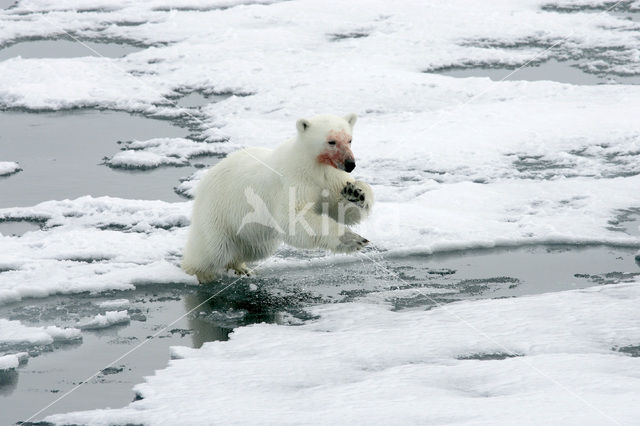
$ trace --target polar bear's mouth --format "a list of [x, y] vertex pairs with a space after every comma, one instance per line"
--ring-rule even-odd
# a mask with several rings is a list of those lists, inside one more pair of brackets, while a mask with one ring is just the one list
[[334, 143], [330, 148], [324, 150], [317, 158], [318, 162], [350, 173], [356, 166], [355, 160], [352, 152], [348, 144], [338, 140], [338, 144]]
[[345, 171], [349, 173], [357, 166], [353, 158], [347, 158], [343, 160], [340, 157], [339, 153], [329, 153], [325, 152], [317, 157], [320, 164], [328, 165], [337, 169]]

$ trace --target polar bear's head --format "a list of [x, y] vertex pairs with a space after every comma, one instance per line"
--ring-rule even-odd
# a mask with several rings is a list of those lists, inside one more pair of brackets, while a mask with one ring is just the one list
[[299, 119], [296, 124], [298, 132], [298, 143], [305, 145], [305, 151], [309, 153], [317, 163], [350, 172], [355, 168], [355, 161], [353, 153], [351, 150], [352, 130], [357, 118], [356, 114], [351, 113], [344, 117], [332, 115], [321, 115], [308, 119]]

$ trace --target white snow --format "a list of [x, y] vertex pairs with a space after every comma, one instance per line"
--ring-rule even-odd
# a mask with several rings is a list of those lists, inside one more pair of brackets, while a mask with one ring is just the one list
[[46, 345], [55, 342], [59, 342], [76, 340], [81, 338], [80, 330], [76, 328], [61, 328], [56, 326], [38, 327], [27, 326], [18, 321], [0, 318], [0, 349], [6, 347], [22, 345]]
[[108, 309], [111, 308], [117, 308], [128, 307], [130, 304], [129, 300], [125, 299], [115, 299], [111, 300], [107, 300], [102, 302], [100, 302], [97, 304], [99, 307]]
[[127, 150], [125, 151], [119, 152], [106, 162], [110, 167], [121, 168], [126, 168], [149, 169], [158, 167], [162, 165], [186, 165], [185, 161], [178, 158], [176, 158], [159, 155], [152, 152]]
[[9, 354], [0, 356], [0, 374], [5, 370], [12, 370], [16, 368], [20, 365], [27, 362], [29, 357], [28, 353], [24, 352]]
[[99, 314], [90, 320], [79, 325], [80, 329], [87, 330], [101, 329], [113, 326], [113, 325], [126, 324], [130, 322], [130, 318], [127, 311], [123, 310], [124, 311], [108, 311], [104, 314]]
[[[640, 414], [640, 406], [634, 403], [640, 386], [640, 360], [616, 351], [620, 347], [640, 343], [640, 310], [640, 282], [519, 298], [456, 303], [426, 311], [393, 312], [380, 305], [354, 303], [325, 305], [312, 309], [321, 319], [298, 326], [257, 325], [236, 329], [228, 342], [208, 342], [200, 349], [174, 348], [174, 356], [180, 356], [134, 389], [144, 398], [120, 409], [95, 410], [50, 416], [46, 419], [57, 424], [75, 423], [88, 424], [131, 423], [160, 424], [171, 423], [208, 424], [212, 421], [227, 424], [348, 424], [356, 422], [379, 424], [526, 424], [633, 424]], [[507, 354], [515, 357], [499, 360], [463, 359], [484, 354]]]
[[1, 356], [0, 357], [0, 373], [4, 370], [8, 370], [17, 368], [19, 364], [19, 359], [16, 355], [12, 354]]
[[18, 172], [23, 169], [21, 169], [18, 163], [12, 162], [0, 161], [0, 176], [7, 176]]
[[52, 337], [54, 341], [58, 342], [59, 341], [69, 341], [79, 339], [81, 338], [80, 334], [78, 329], [69, 327], [70, 328], [62, 328], [55, 326], [46, 326], [44, 329], [46, 333], [47, 333]]
[[83, 197], [75, 200], [49, 201], [33, 207], [0, 209], [0, 219], [16, 217], [45, 221], [47, 227], [52, 227], [41, 238], [28, 233], [19, 238], [0, 236], [0, 243], [4, 249], [0, 254], [0, 263], [13, 266], [11, 270], [0, 274], [0, 303], [19, 300], [25, 297], [42, 297], [57, 293], [72, 293], [84, 291], [98, 292], [111, 289], [132, 289], [136, 284], [153, 283], [195, 283], [193, 278], [183, 273], [176, 264], [188, 221], [188, 204], [157, 201], [125, 200], [108, 197]]
[[198, 156], [221, 154], [230, 152], [238, 148], [226, 143], [211, 143], [197, 142], [182, 138], [156, 138], [144, 141], [133, 141], [125, 142], [123, 150], [119, 152], [105, 162], [108, 166], [116, 168], [149, 169], [165, 165], [182, 166], [189, 164], [189, 159]]
[[195, 194], [195, 189], [198, 183], [202, 178], [208, 169], [202, 169], [197, 171], [189, 177], [186, 177], [181, 180], [180, 184], [176, 186], [175, 191], [179, 194], [183, 195], [189, 198], [193, 198]]

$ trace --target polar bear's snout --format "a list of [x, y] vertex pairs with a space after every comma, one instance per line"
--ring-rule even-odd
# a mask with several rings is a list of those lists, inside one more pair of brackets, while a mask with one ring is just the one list
[[356, 165], [353, 153], [351, 149], [351, 135], [344, 130], [337, 131], [335, 130], [330, 130], [327, 135], [324, 149], [317, 158], [319, 162], [347, 172], [349, 173], [355, 169]]
[[356, 165], [355, 161], [352, 159], [346, 159], [344, 163], [344, 170], [349, 173], [355, 169]]

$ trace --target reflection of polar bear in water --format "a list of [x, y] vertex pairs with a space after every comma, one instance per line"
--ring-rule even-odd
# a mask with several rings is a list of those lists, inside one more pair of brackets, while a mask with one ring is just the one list
[[197, 187], [188, 239], [184, 252], [182, 267], [187, 273], [196, 275], [200, 282], [210, 282], [219, 270], [232, 269], [239, 274], [248, 274], [245, 262], [266, 258], [273, 254], [282, 241], [297, 248], [322, 248], [337, 252], [353, 252], [362, 248], [369, 241], [345, 227], [357, 223], [367, 216], [373, 204], [373, 193], [368, 184], [356, 180], [349, 174], [356, 166], [351, 148], [352, 130], [357, 118], [354, 113], [343, 118], [331, 115], [323, 115], [297, 121], [297, 136], [273, 149], [251, 148], [233, 153], [209, 170]]

